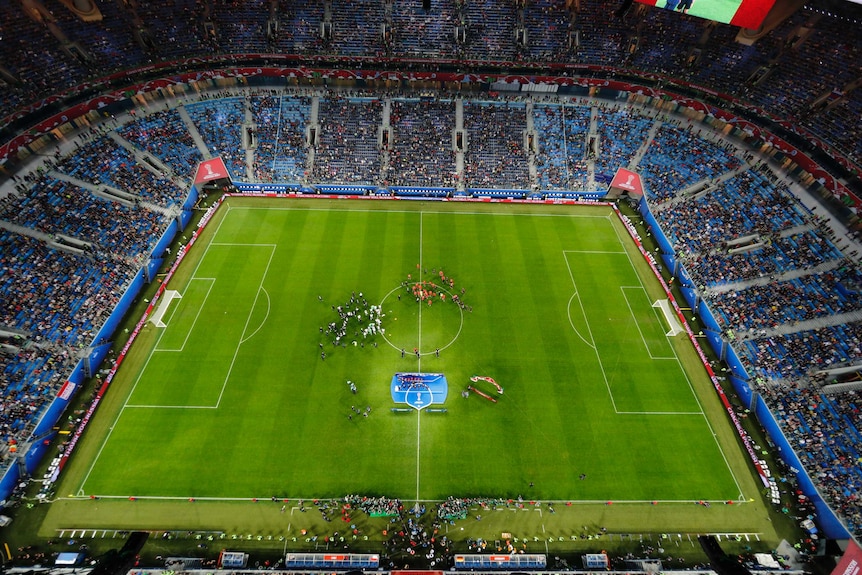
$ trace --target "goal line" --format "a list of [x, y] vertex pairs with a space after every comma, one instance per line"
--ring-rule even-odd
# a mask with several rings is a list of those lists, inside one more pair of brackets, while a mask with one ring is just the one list
[[652, 304], [652, 308], [660, 308], [670, 329], [666, 334], [666, 336], [675, 336], [683, 332], [684, 330], [677, 317], [672, 310], [668, 299], [661, 299], [656, 301]]
[[173, 300], [182, 298], [180, 292], [173, 290], [165, 290], [163, 293], [158, 306], [149, 319], [150, 322], [157, 327], [163, 328], [167, 327], [163, 320], [164, 316]]

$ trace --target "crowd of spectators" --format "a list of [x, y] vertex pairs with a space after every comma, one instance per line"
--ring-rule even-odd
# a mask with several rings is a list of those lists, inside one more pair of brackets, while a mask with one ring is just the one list
[[194, 141], [183, 119], [175, 109], [167, 109], [139, 116], [136, 121], [123, 125], [116, 130], [118, 134], [139, 148], [147, 151], [170, 167], [176, 174], [182, 177], [191, 177], [196, 167], [204, 158]]
[[640, 115], [625, 107], [621, 108], [605, 106], [599, 106], [597, 112], [597, 143], [599, 152], [595, 159], [595, 173], [602, 176], [605, 181], [609, 182], [619, 167], [627, 167], [640, 147], [644, 144], [644, 140], [654, 122], [651, 118]]
[[25, 14], [19, 3], [3, 2], [0, 6], [0, 51], [3, 55], [2, 65], [16, 81], [0, 83], [0, 116], [6, 116], [22, 106], [72, 86], [88, 75], [90, 71], [85, 64], [73, 57], [61, 48], [61, 43], [50, 31], [44, 22], [39, 22]]
[[672, 197], [678, 192], [693, 184], [714, 178], [741, 166], [742, 162], [735, 154], [731, 144], [718, 145], [710, 143], [689, 130], [670, 124], [662, 124], [657, 131], [638, 167], [646, 184], [646, 190], [651, 200], [659, 203]]
[[862, 91], [856, 90], [846, 95], [842, 95], [822, 113], [806, 115], [801, 121], [802, 125], [810, 129], [813, 133], [825, 135], [835, 147], [852, 157], [857, 159], [862, 158], [862, 124], [858, 121], [862, 116]]
[[38, 336], [35, 342], [24, 336], [0, 337], [3, 350], [0, 354], [2, 369], [0, 373], [0, 461], [14, 455], [10, 448], [20, 442], [33, 423], [38, 420], [53, 400], [77, 360], [67, 347], [47, 343]]
[[[541, 63], [565, 62], [606, 65], [667, 74], [728, 94], [763, 108], [780, 117], [798, 119], [850, 156], [860, 159], [859, 139], [848, 136], [860, 130], [859, 96], [851, 91], [846, 103], [825, 111], [813, 105], [821, 95], [833, 92], [843, 98], [845, 88], [858, 77], [858, 62], [862, 53], [862, 35], [847, 32], [862, 21], [862, 9], [849, 3], [838, 16], [813, 5], [803, 7], [751, 46], [735, 41], [738, 29], [662, 10], [637, 7], [623, 18], [609, 17], [608, 6], [598, 1], [582, 2], [573, 17], [561, 0], [535, 0], [521, 8], [507, 0], [440, 0], [427, 12], [416, 4], [393, 3], [388, 18], [381, 0], [333, 0], [331, 4], [331, 37], [323, 36], [325, 17], [322, 3], [314, 1], [279, 2], [273, 14], [268, 1], [217, 0], [209, 5], [191, 0], [171, 0], [165, 4], [127, 3], [117, 10], [102, 11], [101, 22], [83, 22], [62, 6], [53, 6], [32, 17], [13, 2], [0, 6], [0, 22], [11, 32], [0, 36], [5, 68], [13, 79], [0, 86], [0, 116], [6, 116], [25, 105], [114, 71], [145, 65], [152, 61], [224, 53], [315, 53], [345, 56], [452, 57], [474, 60], [510, 61], [516, 57]], [[387, 42], [380, 23], [392, 21], [391, 39]], [[456, 26], [466, 31], [463, 44], [454, 41]], [[516, 31], [520, 25], [527, 31], [519, 42]], [[570, 32], [577, 36], [576, 46], [570, 45]]]
[[159, 59], [166, 60], [178, 59], [190, 55], [202, 54], [209, 50], [218, 49], [214, 38], [208, 34], [203, 24], [205, 17], [204, 4], [198, 0], [165, 0], [161, 2], [138, 2], [127, 5], [136, 11], [136, 15], [147, 26], [150, 42], [145, 44], [148, 53]]
[[399, 516], [404, 510], [403, 504], [399, 499], [383, 497], [383, 496], [378, 497], [355, 495], [348, 495], [343, 498], [343, 503], [350, 505], [353, 509], [358, 509], [371, 516]]
[[256, 180], [261, 182], [284, 181], [304, 181], [306, 174], [306, 163], [308, 155], [306, 149], [306, 128], [310, 114], [310, 97], [295, 95], [256, 94], [251, 96], [250, 102], [255, 126], [254, 172]]
[[455, 126], [455, 103], [451, 100], [413, 99], [392, 99], [390, 122], [393, 132], [387, 179], [389, 185], [404, 186], [436, 186], [451, 187], [455, 185], [455, 175], [456, 171], [452, 133]]
[[107, 185], [139, 197], [141, 201], [150, 202], [163, 207], [168, 207], [180, 202], [185, 192], [174, 180], [168, 178], [166, 174], [160, 175], [136, 162], [134, 155], [106, 135], [92, 135], [82, 134], [79, 138], [84, 144], [76, 143], [78, 147], [75, 153], [58, 160], [56, 167], [57, 171], [95, 185]]
[[[73, 184], [46, 175], [29, 186], [27, 193], [18, 197], [14, 203], [7, 204], [7, 209], [0, 211], [0, 219], [8, 221], [52, 235], [60, 234], [90, 243], [86, 251], [133, 259], [147, 252], [164, 227], [164, 214], [148, 210], [137, 205], [129, 206], [101, 198]], [[118, 221], [125, 225], [117, 225]]]
[[433, 3], [429, 10], [424, 9], [421, 2], [393, 2], [392, 13], [392, 38], [387, 44], [390, 53], [410, 57], [435, 57], [448, 58], [455, 57], [457, 53], [455, 36], [456, 14], [454, 3], [448, 2]]
[[508, 61], [513, 60], [516, 52], [515, 27], [516, 17], [516, 11], [513, 3], [503, 0], [467, 0], [464, 12], [464, 23], [466, 27], [466, 50], [469, 55], [470, 59], [485, 60]]
[[321, 128], [317, 143], [313, 168], [314, 180], [321, 183], [376, 184], [381, 181], [381, 161], [378, 129], [382, 123], [382, 102], [375, 98], [353, 97], [340, 97], [334, 94], [320, 99], [319, 114]]
[[745, 251], [724, 250], [719, 247], [711, 251], [693, 255], [687, 261], [687, 268], [698, 285], [708, 287], [760, 278], [784, 273], [811, 270], [830, 260], [843, 260], [843, 254], [828, 239], [821, 236], [811, 229], [802, 232], [768, 239], [756, 249]]
[[587, 190], [587, 141], [590, 124], [591, 107], [579, 106], [540, 104], [533, 107], [535, 129], [538, 135], [538, 150], [536, 156], [538, 186], [544, 190]]
[[117, 69], [145, 64], [149, 59], [141, 45], [135, 42], [131, 24], [123, 18], [122, 10], [101, 10], [102, 20], [92, 22], [83, 20], [69, 10], [59, 7], [50, 12], [56, 24], [70, 42], [74, 44], [83, 64], [93, 71], [97, 69]]
[[690, 195], [656, 208], [654, 214], [677, 250], [698, 253], [719, 246], [726, 246], [728, 242], [749, 236], [770, 237], [795, 227], [806, 225], [810, 219], [805, 209], [791, 193], [787, 185], [771, 178], [769, 170], [762, 166], [738, 174], [718, 184], [708, 186], [704, 192]]
[[269, 0], [213, 0], [212, 5], [212, 13], [213, 19], [216, 23], [215, 34], [220, 48], [227, 52], [232, 51], [231, 46], [241, 46], [250, 53], [262, 53], [267, 51], [267, 43], [266, 30], [269, 13]]
[[524, 58], [533, 61], [565, 61], [570, 50], [568, 41], [570, 29], [569, 24], [571, 17], [565, 6], [565, 0], [535, 0], [524, 5], [524, 28], [526, 32], [526, 43], [522, 50]]
[[856, 311], [862, 309], [862, 299], [853, 292], [839, 290], [838, 285], [848, 280], [844, 277], [852, 274], [851, 283], [858, 283], [861, 278], [856, 268], [849, 268], [843, 271], [839, 270], [804, 276], [786, 281], [773, 281], [764, 285], [754, 285], [742, 289], [723, 292], [712, 292], [707, 298], [713, 312], [717, 313], [723, 325], [736, 332], [736, 339], [744, 338], [746, 333], [756, 334], [759, 330], [775, 328], [779, 326]]
[[784, 383], [780, 385], [761, 386], [758, 390], [767, 402], [789, 441], [824, 497], [845, 522], [851, 533], [859, 534], [862, 530], [862, 501], [858, 496], [862, 490], [862, 469], [859, 465], [862, 455], [862, 430], [859, 425], [862, 405], [858, 391], [843, 392], [840, 396], [829, 396], [818, 387], [801, 383]]
[[740, 347], [744, 354], [741, 359], [751, 373], [768, 380], [791, 381], [810, 381], [815, 373], [819, 370], [858, 364], [862, 355], [862, 322], [853, 322], [788, 333], [753, 337], [742, 341]]
[[103, 254], [85, 255], [52, 249], [46, 243], [30, 237], [4, 231], [0, 236], [3, 258], [3, 273], [0, 277], [0, 288], [4, 295], [0, 301], [0, 325], [29, 334], [30, 338], [40, 338], [49, 342], [75, 349], [88, 345], [97, 331], [113, 310], [136, 269], [133, 264], [121, 259], [109, 259]]
[[464, 125], [468, 132], [468, 144], [465, 156], [465, 178], [468, 186], [476, 188], [494, 188], [498, 187], [518, 189], [526, 189], [530, 183], [526, 159], [527, 153], [524, 146], [524, 134], [526, 130], [526, 105], [522, 102], [498, 102], [472, 101], [464, 103]]
[[191, 118], [208, 149], [212, 155], [222, 157], [234, 181], [246, 181], [246, 163], [242, 143], [241, 132], [245, 119], [245, 99], [238, 97], [229, 97], [203, 101], [186, 105], [185, 108]]
[[320, 25], [323, 20], [324, 8], [324, 2], [298, 2], [286, 0], [279, 0], [279, 7], [277, 19], [278, 25], [272, 39], [276, 52], [300, 54], [319, 53], [323, 51], [323, 44], [320, 32]]
[[379, 0], [332, 0], [332, 35], [330, 39], [324, 38], [323, 47], [326, 52], [344, 56], [384, 56], [384, 49], [380, 24], [384, 21], [383, 14], [383, 3]]

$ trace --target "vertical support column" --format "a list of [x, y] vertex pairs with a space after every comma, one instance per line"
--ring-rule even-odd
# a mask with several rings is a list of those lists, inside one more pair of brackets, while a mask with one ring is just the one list
[[464, 127], [464, 113], [463, 100], [459, 98], [455, 100], [455, 126], [453, 134], [453, 144], [455, 155], [456, 191], [466, 191], [465, 172], [465, 154], [468, 144], [468, 134]]

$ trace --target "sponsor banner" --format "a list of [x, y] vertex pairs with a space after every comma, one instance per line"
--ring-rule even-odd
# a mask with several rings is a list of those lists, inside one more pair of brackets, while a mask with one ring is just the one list
[[847, 549], [836, 567], [830, 575], [859, 575], [860, 569], [860, 564], [862, 564], [862, 549], [853, 540], [849, 540]]
[[645, 193], [640, 175], [637, 173], [621, 167], [617, 171], [611, 183], [611, 188], [618, 188], [629, 192], [641, 195]]
[[58, 393], [58, 397], [63, 400], [69, 400], [74, 393], [76, 386], [73, 382], [67, 380], [60, 389]]
[[195, 174], [194, 181], [195, 185], [226, 178], [230, 180], [230, 176], [224, 162], [220, 156], [212, 159], [204, 161], [199, 164]]

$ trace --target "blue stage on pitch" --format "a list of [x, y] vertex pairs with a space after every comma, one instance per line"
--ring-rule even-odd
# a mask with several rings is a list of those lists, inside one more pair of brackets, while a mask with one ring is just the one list
[[448, 384], [444, 375], [439, 373], [396, 373], [393, 377], [391, 383], [391, 393], [394, 403], [406, 404], [415, 409], [420, 410], [431, 405], [445, 403], [448, 391]]

